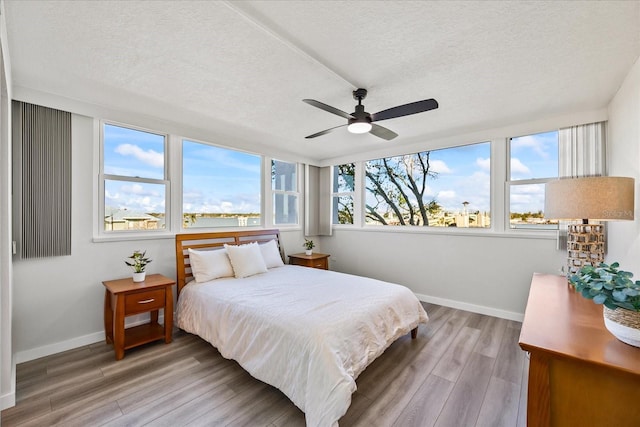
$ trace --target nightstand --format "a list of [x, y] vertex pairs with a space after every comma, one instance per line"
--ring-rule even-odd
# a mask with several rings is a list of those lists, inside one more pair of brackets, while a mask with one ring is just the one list
[[312, 253], [311, 255], [307, 255], [304, 253], [298, 253], [289, 255], [289, 264], [328, 270], [328, 259], [331, 255], [319, 253]]
[[[164, 339], [165, 343], [170, 343], [172, 339], [173, 315], [173, 304], [172, 287], [176, 281], [159, 274], [147, 275], [144, 282], [135, 282], [130, 278], [106, 281], [102, 282], [105, 287], [104, 314], [104, 325], [107, 344], [113, 344], [116, 360], [123, 359], [125, 350], [154, 341]], [[150, 312], [150, 322], [145, 324], [125, 329], [125, 318], [128, 316]], [[158, 324], [158, 314], [160, 309], [164, 309], [164, 325]]]

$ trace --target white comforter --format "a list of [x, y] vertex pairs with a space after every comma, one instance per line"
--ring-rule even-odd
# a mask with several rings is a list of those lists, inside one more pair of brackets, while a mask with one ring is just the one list
[[394, 341], [428, 319], [427, 314], [414, 294], [405, 287], [376, 280], [329, 271], [288, 265], [271, 269], [266, 273], [242, 279], [219, 279], [205, 283], [190, 282], [181, 292], [177, 309], [177, 324], [185, 331], [199, 335], [216, 347], [225, 358], [234, 359], [253, 376], [280, 389], [305, 413], [307, 426], [325, 427], [335, 425], [350, 407], [352, 393], [356, 390], [355, 378]]

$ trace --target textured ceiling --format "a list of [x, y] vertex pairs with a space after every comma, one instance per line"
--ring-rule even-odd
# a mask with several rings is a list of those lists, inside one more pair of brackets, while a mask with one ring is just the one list
[[[124, 112], [134, 112], [234, 137], [245, 148], [254, 144], [316, 161], [379, 149], [389, 144], [411, 144], [436, 138], [606, 107], [640, 53], [640, 1], [426, 2], [247, 1], [243, 2], [183, 1], [4, 1], [14, 87], [54, 94]], [[345, 123], [343, 119], [300, 102], [310, 97], [351, 113], [355, 104], [350, 92], [358, 86], [370, 90], [364, 106], [371, 113], [394, 106], [428, 98], [438, 99], [440, 109], [380, 123], [401, 135], [390, 143], [369, 135], [353, 135], [342, 129], [310, 141], [304, 136]]]

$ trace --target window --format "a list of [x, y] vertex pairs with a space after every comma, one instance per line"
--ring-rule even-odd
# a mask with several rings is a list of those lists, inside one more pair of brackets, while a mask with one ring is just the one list
[[262, 158], [258, 156], [194, 141], [182, 140], [183, 174], [182, 216], [184, 228], [205, 228], [228, 227], [261, 226], [261, 168]]
[[366, 162], [365, 169], [366, 192], [365, 209], [366, 224], [390, 225], [454, 227], [490, 227], [490, 142], [476, 144], [373, 160]]
[[333, 171], [332, 202], [332, 224], [354, 224], [354, 206], [355, 184], [355, 163], [347, 163], [349, 164], [338, 165], [334, 166]]
[[509, 199], [510, 229], [557, 229], [557, 221], [550, 221], [544, 218], [545, 182], [558, 177], [559, 154], [558, 143], [558, 131], [547, 132], [510, 138], [509, 149], [510, 153], [509, 174]]
[[166, 228], [166, 218], [168, 182], [166, 178], [166, 135], [159, 134], [108, 124], [104, 124], [103, 129], [103, 171], [102, 175], [103, 193], [102, 204], [104, 217], [103, 232], [157, 230]]
[[271, 168], [273, 200], [273, 222], [277, 225], [293, 225], [298, 224], [298, 181], [297, 164], [285, 162], [277, 160], [272, 160], [271, 164]]

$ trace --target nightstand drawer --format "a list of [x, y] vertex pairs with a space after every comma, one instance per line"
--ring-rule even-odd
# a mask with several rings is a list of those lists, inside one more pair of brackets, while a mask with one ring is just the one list
[[314, 260], [308, 264], [309, 267], [321, 269], [328, 269], [327, 262], [327, 258], [319, 260]]
[[301, 266], [328, 270], [329, 265], [328, 260], [329, 256], [331, 256], [327, 254], [315, 253], [308, 255], [301, 253], [299, 254], [293, 254], [289, 255], [289, 263], [292, 265], [297, 265]]
[[134, 313], [145, 312], [152, 310], [156, 310], [164, 308], [165, 304], [165, 288], [159, 289], [151, 290], [127, 294], [125, 296], [125, 315], [136, 314]]

